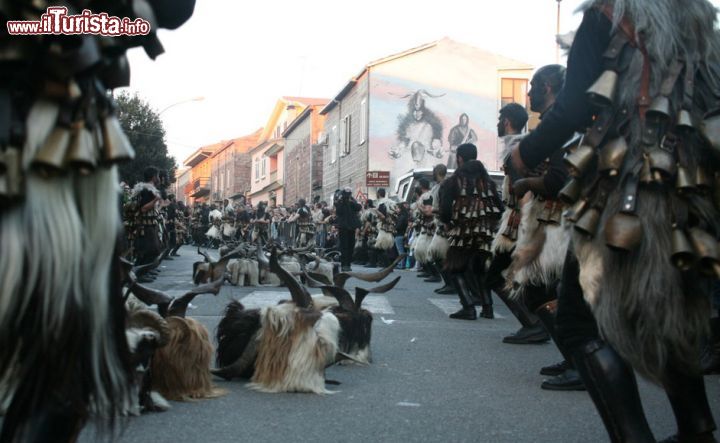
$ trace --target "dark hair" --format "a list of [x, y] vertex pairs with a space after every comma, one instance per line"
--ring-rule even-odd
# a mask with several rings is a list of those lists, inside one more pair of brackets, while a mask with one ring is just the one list
[[476, 160], [477, 158], [477, 149], [475, 145], [471, 143], [465, 143], [457, 147], [456, 153], [457, 157], [461, 158], [465, 161]]
[[297, 203], [299, 207], [300, 206], [305, 206], [306, 204], [306, 203], [305, 199], [301, 198], [302, 199], [299, 199]]
[[444, 177], [447, 173], [447, 166], [444, 164], [438, 164], [434, 166], [433, 171], [433, 176], [435, 177], [439, 175]]
[[144, 169], [143, 174], [143, 179], [145, 182], [149, 182], [153, 177], [158, 176], [159, 172], [157, 168], [153, 166], [149, 166]]
[[383, 188], [379, 188], [376, 193], [377, 196], [381, 198], [385, 197], [386, 195], [386, 190]]
[[528, 120], [528, 114], [526, 110], [522, 105], [515, 103], [510, 103], [501, 108], [499, 114], [501, 119], [506, 118], [510, 123], [513, 129], [519, 132], [524, 128]]
[[429, 189], [430, 187], [430, 183], [428, 179], [426, 178], [420, 178], [418, 181], [418, 183], [421, 189]]
[[550, 86], [551, 91], [556, 95], [562, 88], [564, 84], [566, 69], [564, 66], [556, 64], [542, 66], [535, 74], [533, 79], [537, 82], [542, 82]]

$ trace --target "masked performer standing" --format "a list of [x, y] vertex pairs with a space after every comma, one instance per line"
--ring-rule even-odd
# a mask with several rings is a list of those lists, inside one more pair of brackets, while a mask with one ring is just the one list
[[514, 170], [522, 171], [534, 167], [561, 147], [574, 131], [588, 130], [580, 146], [566, 157], [568, 168], [582, 191], [575, 205], [567, 211], [567, 220], [574, 222], [573, 244], [565, 262], [557, 313], [557, 331], [562, 345], [572, 354], [612, 441], [655, 442], [645, 417], [632, 369], [665, 388], [675, 416], [679, 433], [665, 442], [714, 442], [715, 427], [699, 365], [699, 343], [708, 328], [710, 308], [708, 294], [719, 267], [717, 240], [720, 236], [718, 191], [708, 180], [719, 170], [717, 124], [720, 43], [715, 30], [716, 9], [706, 0], [597, 0], [586, 3], [584, 17], [569, 54], [567, 80], [555, 104], [538, 127], [510, 153]]
[[450, 246], [445, 265], [458, 293], [462, 307], [458, 312], [451, 314], [449, 318], [474, 320], [478, 317], [474, 306], [479, 303], [482, 307], [481, 316], [485, 318], [494, 318], [491, 294], [484, 284], [485, 263], [490, 255], [491, 243], [497, 229], [502, 208], [502, 204], [494, 182], [490, 178], [483, 164], [477, 160], [477, 148], [471, 144], [463, 144], [458, 147], [457, 152], [458, 169], [443, 184], [439, 193], [440, 220], [447, 225]]
[[[141, 44], [152, 59], [163, 52], [155, 28], [176, 28], [191, 16], [195, 1], [143, 3], [147, 7], [134, 9], [135, 2], [93, 1], [93, 12], [134, 19], [142, 18], [153, 23], [152, 31], [145, 36], [108, 38], [91, 35], [57, 35], [7, 36], [0, 38], [0, 273], [0, 378], [9, 388], [0, 393], [0, 404], [13, 396], [0, 432], [1, 442], [74, 442], [86, 421], [92, 416], [113, 421], [130, 402], [130, 371], [115, 240], [120, 236], [121, 222], [118, 209], [118, 176], [115, 163], [133, 158], [134, 152], [120, 126], [110, 90], [129, 85], [129, 70], [125, 50]], [[45, 10], [47, 3], [12, 0], [0, 2], [0, 15], [6, 20], [37, 20]], [[79, 13], [89, 3], [69, 0], [61, 4]]]

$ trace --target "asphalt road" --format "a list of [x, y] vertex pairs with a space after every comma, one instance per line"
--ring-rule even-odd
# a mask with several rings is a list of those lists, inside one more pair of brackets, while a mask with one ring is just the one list
[[[374, 361], [370, 366], [335, 366], [328, 369], [327, 378], [340, 382], [333, 395], [297, 394], [268, 394], [251, 391], [240, 381], [217, 381], [218, 386], [228, 391], [226, 396], [216, 399], [191, 402], [173, 402], [171, 410], [128, 419], [119, 442], [281, 442], [369, 442], [601, 442], [609, 440], [587, 392], [547, 392], [539, 388], [543, 378], [538, 372], [540, 367], [561, 360], [560, 353], [551, 345], [508, 345], [501, 342], [503, 336], [517, 329], [519, 325], [502, 303], [496, 299], [497, 318], [493, 320], [462, 321], [449, 319], [446, 314], [460, 308], [454, 296], [441, 296], [432, 292], [436, 285], [422, 282], [412, 271], [395, 271], [403, 277], [396, 288], [387, 294], [368, 297], [367, 307], [374, 313], [372, 349]], [[284, 288], [243, 288], [225, 285], [218, 296], [204, 295], [197, 298], [188, 314], [205, 324], [213, 334], [223, 308], [233, 297], [248, 305], [273, 303], [287, 294]], [[673, 414], [662, 390], [640, 380], [645, 411], [656, 438], [661, 439], [675, 432]], [[199, 258], [192, 248], [184, 247], [174, 261], [163, 262], [161, 275], [151, 286], [179, 294], [191, 287], [192, 262]], [[720, 424], [720, 376], [706, 377], [709, 396], [716, 420]], [[90, 427], [82, 435], [81, 442], [96, 441], [97, 436]]]

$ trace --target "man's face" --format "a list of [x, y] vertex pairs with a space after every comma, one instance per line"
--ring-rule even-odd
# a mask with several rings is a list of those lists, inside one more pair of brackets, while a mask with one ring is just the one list
[[533, 78], [530, 84], [530, 89], [528, 95], [530, 103], [530, 107], [531, 111], [536, 112], [541, 112], [545, 110], [547, 99], [547, 88], [546, 84], [543, 79]]
[[418, 121], [422, 119], [423, 117], [423, 111], [420, 109], [415, 109], [413, 113], [414, 118]]
[[506, 130], [505, 125], [506, 119], [502, 116], [500, 116], [498, 122], [497, 127], [497, 131], [498, 137], [502, 137], [506, 135]]

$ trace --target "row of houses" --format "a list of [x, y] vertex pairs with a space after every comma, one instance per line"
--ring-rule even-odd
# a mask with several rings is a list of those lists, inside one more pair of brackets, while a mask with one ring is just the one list
[[[499, 170], [497, 128], [498, 110], [507, 103], [514, 102], [527, 106], [527, 92], [533, 66], [445, 38], [440, 40], [368, 63], [331, 99], [283, 97], [278, 100], [264, 127], [250, 135], [198, 148], [185, 162], [177, 177], [177, 195], [188, 203], [245, 197], [252, 201], [273, 201], [277, 204], [292, 204], [300, 198], [311, 199], [316, 196], [328, 200], [336, 189], [349, 186], [359, 195], [373, 195], [377, 187], [387, 187], [393, 193], [400, 177], [413, 172], [429, 170], [440, 162], [454, 168], [454, 150], [460, 143], [473, 142], [478, 146], [480, 160], [491, 170]], [[536, 116], [531, 116], [530, 127], [536, 125]]]

